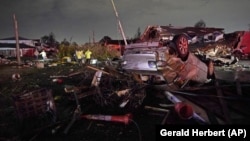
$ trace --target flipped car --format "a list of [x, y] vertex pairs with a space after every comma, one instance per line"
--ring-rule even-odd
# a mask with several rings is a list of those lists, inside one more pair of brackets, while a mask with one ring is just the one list
[[165, 83], [169, 88], [173, 89], [177, 89], [185, 87], [188, 83], [192, 82], [194, 84], [204, 84], [210, 82], [213, 75], [213, 65], [212, 61], [202, 61], [192, 53], [189, 50], [188, 41], [188, 37], [184, 34], [175, 35], [171, 41], [160, 42], [156, 41], [148, 42], [142, 42], [130, 44], [125, 47], [122, 64], [122, 68], [127, 72], [132, 73], [134, 77], [138, 80], [144, 83], [154, 84], [161, 83], [159, 84]]

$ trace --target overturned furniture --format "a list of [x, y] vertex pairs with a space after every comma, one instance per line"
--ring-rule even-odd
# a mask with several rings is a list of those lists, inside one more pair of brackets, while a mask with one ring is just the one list
[[46, 113], [46, 112], [50, 112], [53, 114], [55, 114], [56, 110], [56, 108], [52, 93], [53, 92], [49, 89], [43, 88], [41, 89], [35, 90], [27, 93], [14, 96], [13, 97], [15, 107], [18, 118], [22, 120], [22, 119], [34, 117], [39, 116]]

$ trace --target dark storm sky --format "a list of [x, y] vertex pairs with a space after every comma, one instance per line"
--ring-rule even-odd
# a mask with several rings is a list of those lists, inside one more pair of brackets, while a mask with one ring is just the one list
[[[80, 44], [88, 43], [90, 36], [92, 39], [93, 31], [97, 42], [104, 36], [108, 36], [114, 39], [122, 39], [120, 32], [119, 34], [118, 26], [111, 0], [0, 0], [0, 38], [12, 37], [15, 35], [14, 31], [13, 14], [15, 14], [18, 22], [19, 34], [20, 36], [28, 38], [39, 38], [52, 32], [55, 34], [56, 39], [60, 42], [65, 38], [69, 41], [74, 41]], [[248, 30], [250, 22], [250, 0], [114, 0], [115, 5], [119, 15], [126, 37], [130, 38], [134, 37], [138, 28], [143, 32], [147, 25], [167, 25], [171, 24], [175, 26], [192, 26], [201, 19], [205, 22], [207, 27], [215, 27], [224, 28], [226, 32], [230, 32], [238, 30]]]

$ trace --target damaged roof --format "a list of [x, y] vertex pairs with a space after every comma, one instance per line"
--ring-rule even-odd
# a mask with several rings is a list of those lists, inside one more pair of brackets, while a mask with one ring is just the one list
[[169, 39], [170, 36], [175, 36], [173, 35], [184, 33], [190, 36], [190, 37], [199, 36], [203, 36], [210, 33], [214, 33], [216, 32], [220, 33], [224, 33], [224, 28], [205, 27], [186, 27], [168, 26], [161, 26], [155, 25], [157, 26], [148, 26], [145, 30], [141, 37], [142, 42], [143, 41], [152, 40]]

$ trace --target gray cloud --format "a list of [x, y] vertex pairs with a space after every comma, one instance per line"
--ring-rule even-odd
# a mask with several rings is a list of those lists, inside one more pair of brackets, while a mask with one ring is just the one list
[[[48, 35], [51, 31], [55, 34], [58, 41], [61, 41], [65, 38], [69, 40], [72, 36], [72, 40], [81, 43], [86, 43], [94, 30], [96, 40], [100, 40], [104, 36], [109, 36], [114, 39], [121, 39], [114, 11], [110, 0], [38, 0], [34, 1], [30, 0], [0, 0], [0, 7], [1, 11], [0, 18], [1, 23], [0, 30], [0, 39], [14, 35], [13, 22], [12, 16], [15, 12], [18, 22], [20, 35], [29, 38], [39, 38], [44, 35]], [[250, 2], [249, 0], [241, 0], [237, 1], [233, 0], [219, 0], [215, 1], [207, 0], [177, 0], [173, 1], [167, 0], [114, 0], [121, 21], [125, 32], [126, 36], [130, 38], [134, 36], [138, 27], [143, 31], [147, 25], [166, 25], [171, 24], [177, 26], [193, 26], [198, 20], [202, 19], [206, 22], [207, 26], [220, 27], [225, 28], [226, 31], [242, 30], [246, 30], [250, 21], [248, 14]]]

